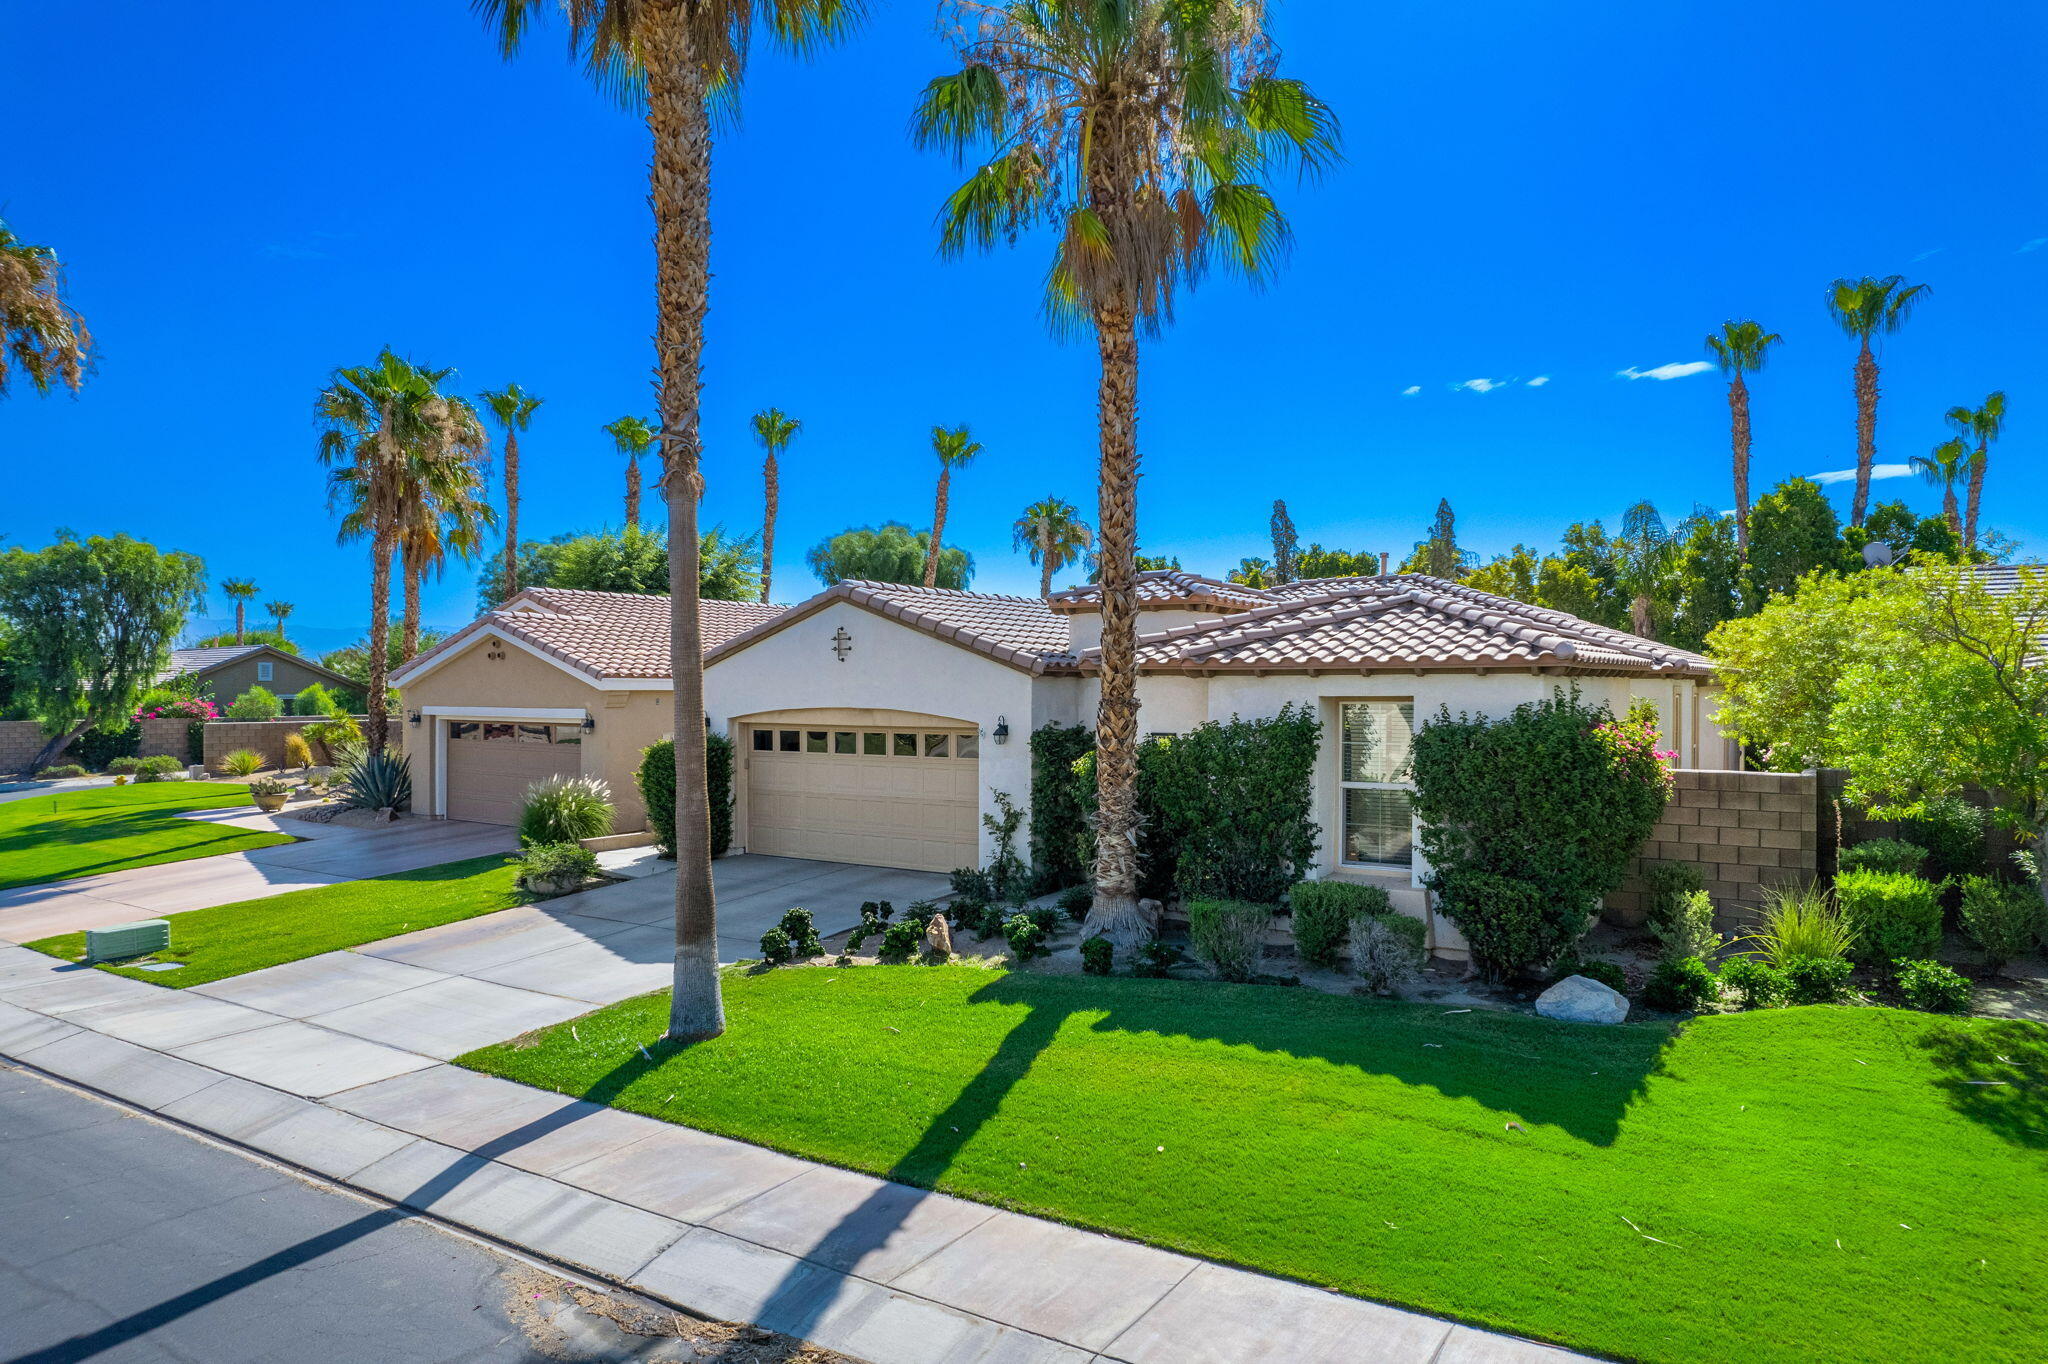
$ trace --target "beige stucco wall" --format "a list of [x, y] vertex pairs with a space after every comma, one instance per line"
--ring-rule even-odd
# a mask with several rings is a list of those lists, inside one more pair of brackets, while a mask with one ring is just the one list
[[[617, 810], [616, 831], [629, 832], [646, 828], [646, 814], [634, 778], [645, 748], [673, 733], [672, 692], [666, 688], [604, 689], [495, 636], [482, 637], [400, 691], [406, 721], [406, 749], [412, 755], [417, 810], [436, 815], [445, 813], [445, 794], [437, 766], [445, 759], [444, 726], [462, 715], [431, 712], [471, 712], [479, 718], [516, 719], [521, 712], [571, 711], [594, 718], [595, 727], [583, 741], [583, 774], [607, 781]], [[408, 723], [414, 710], [423, 713], [418, 728]], [[566, 717], [549, 717], [549, 723], [571, 723]]]

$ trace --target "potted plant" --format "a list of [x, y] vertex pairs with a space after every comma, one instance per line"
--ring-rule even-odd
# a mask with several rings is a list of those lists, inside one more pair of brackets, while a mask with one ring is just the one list
[[290, 784], [276, 777], [254, 779], [248, 783], [248, 789], [259, 810], [268, 813], [275, 813], [283, 808], [291, 789]]

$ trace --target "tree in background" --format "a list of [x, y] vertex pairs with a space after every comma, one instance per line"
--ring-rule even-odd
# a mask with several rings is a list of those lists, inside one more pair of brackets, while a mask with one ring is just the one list
[[20, 370], [39, 394], [47, 395], [53, 383], [59, 383], [78, 393], [91, 364], [93, 342], [82, 317], [65, 302], [61, 268], [54, 248], [24, 243], [0, 218], [0, 398], [5, 398], [13, 371]]
[[1966, 476], [1971, 457], [1970, 448], [1961, 437], [1953, 437], [1933, 448], [1928, 456], [1910, 456], [1909, 465], [1929, 484], [1940, 489], [1943, 496], [1943, 515], [1960, 539], [1965, 531], [1956, 493], [1956, 484]]
[[503, 432], [503, 472], [505, 503], [503, 578], [507, 596], [517, 592], [520, 583], [517, 561], [520, 462], [517, 436], [529, 427], [532, 416], [544, 400], [528, 393], [515, 382], [500, 390], [483, 392], [477, 395]]
[[[427, 408], [433, 414], [421, 440], [412, 444], [401, 464], [401, 506], [396, 533], [402, 593], [400, 660], [408, 661], [418, 653], [421, 625], [421, 598], [427, 577], [440, 578], [451, 555], [466, 563], [482, 549], [485, 528], [496, 520], [488, 500], [484, 468], [489, 445], [475, 408], [463, 397], [446, 397]], [[438, 398], [438, 386], [454, 370], [417, 370]]]
[[1730, 409], [1732, 458], [1737, 545], [1747, 555], [1749, 528], [1749, 473], [1751, 453], [1751, 428], [1748, 390], [1744, 375], [1763, 369], [1770, 346], [1782, 343], [1782, 336], [1766, 331], [1755, 320], [1725, 321], [1720, 333], [1707, 336], [1706, 345], [1729, 380], [1728, 399]]
[[285, 638], [286, 622], [295, 609], [294, 604], [286, 601], [274, 600], [265, 605], [264, 609], [273, 618], [276, 633], [279, 638]]
[[[366, 637], [340, 649], [330, 651], [318, 659], [322, 666], [351, 680], [361, 689], [360, 696], [347, 696], [337, 703], [348, 713], [369, 713], [368, 702], [372, 658], [369, 642]], [[386, 629], [383, 673], [387, 675], [403, 665], [400, 656], [401, 638], [397, 633]], [[429, 651], [438, 645], [446, 635], [430, 628], [422, 631], [417, 646], [421, 653]], [[387, 687], [387, 705], [396, 705], [396, 690]]]
[[1660, 588], [1674, 561], [1674, 543], [1659, 511], [1647, 500], [1634, 504], [1624, 512], [1621, 537], [1618, 543], [1618, 584], [1626, 603], [1630, 627], [1637, 636], [1658, 639]]
[[790, 443], [802, 431], [802, 422], [789, 416], [778, 408], [768, 408], [756, 413], [752, 419], [752, 427], [757, 441], [763, 449], [764, 514], [761, 542], [761, 601], [771, 601], [775, 525], [779, 507], [779, 457], [787, 451]]
[[1276, 586], [1295, 581], [1298, 552], [1298, 536], [1284, 501], [1276, 499], [1273, 505], [1270, 528], [1273, 547], [1273, 581]]
[[1261, 557], [1245, 557], [1240, 560], [1239, 566], [1226, 575], [1226, 581], [1260, 589], [1276, 585], [1273, 564]]
[[[587, 534], [562, 534], [547, 542], [528, 542], [520, 547], [518, 572], [524, 588], [553, 588], [663, 595], [669, 592], [667, 539], [659, 533], [636, 528]], [[759, 562], [752, 537], [731, 537], [720, 525], [700, 531], [700, 597], [713, 600], [752, 601], [759, 595]], [[479, 581], [479, 610], [489, 610], [502, 600], [502, 568], [494, 563]]]
[[1987, 395], [1982, 405], [1975, 409], [1959, 406], [1949, 409], [1945, 419], [1962, 437], [1975, 439], [1976, 444], [1968, 463], [1967, 508], [1962, 529], [1962, 542], [1966, 552], [1977, 549], [1979, 515], [1983, 482], [1988, 463], [1990, 446], [2002, 432], [2006, 404], [2005, 393], [1998, 391]]
[[1707, 508], [1697, 508], [1674, 532], [1667, 587], [1658, 594], [1669, 602], [1664, 612], [1668, 621], [1661, 639], [1692, 652], [1705, 652], [1708, 638], [1720, 624], [1743, 615], [1750, 607], [1749, 579], [1733, 518], [1720, 516]]
[[245, 642], [246, 604], [260, 591], [257, 584], [247, 579], [230, 579], [221, 583], [220, 590], [233, 601], [235, 614], [233, 634], [236, 646]]
[[1065, 499], [1049, 496], [1028, 506], [1013, 525], [1013, 549], [1025, 550], [1030, 562], [1041, 569], [1041, 598], [1051, 596], [1053, 576], [1071, 564], [1088, 559], [1094, 542], [1093, 531], [1079, 516], [1076, 507]]
[[657, 439], [655, 429], [639, 417], [628, 415], [615, 420], [601, 428], [613, 438], [615, 450], [626, 459], [624, 514], [624, 524], [629, 529], [638, 529], [642, 490], [641, 461], [654, 446]]
[[1904, 324], [1917, 298], [1928, 291], [1929, 285], [1907, 285], [1901, 275], [1881, 278], [1838, 279], [1831, 284], [1825, 299], [1829, 313], [1846, 334], [1858, 341], [1859, 349], [1854, 371], [1857, 412], [1857, 447], [1856, 482], [1850, 525], [1860, 527], [1865, 519], [1876, 452], [1876, 419], [1879, 371], [1872, 345], [1873, 336], [1895, 332]]
[[190, 612], [202, 609], [203, 563], [191, 554], [161, 551], [127, 536], [79, 538], [62, 531], [54, 543], [39, 552], [16, 547], [0, 556], [0, 616], [9, 626], [8, 661], [15, 702], [30, 706], [50, 737], [26, 769], [39, 772], [78, 735], [130, 716], [138, 698], [168, 664], [170, 651]]
[[[263, 645], [296, 655], [301, 654], [302, 650], [281, 633], [272, 629], [248, 629], [240, 643], [247, 645]], [[238, 643], [234, 630], [230, 629], [217, 632], [193, 639], [180, 646], [190, 648], [232, 647]]]
[[1846, 568], [1839, 518], [1819, 485], [1808, 478], [1795, 477], [1784, 481], [1757, 502], [1751, 517], [1751, 541], [1749, 559], [1757, 589], [1767, 596], [1789, 592], [1802, 577], [1816, 569]]
[[[849, 580], [885, 582], [916, 585], [924, 582], [925, 570], [932, 558], [930, 534], [914, 531], [901, 522], [888, 522], [878, 527], [852, 527], [820, 542], [806, 554], [806, 563], [826, 586]], [[935, 585], [941, 588], [966, 589], [974, 573], [971, 555], [956, 547], [948, 547], [940, 553]]]
[[940, 464], [935, 497], [935, 510], [928, 554], [923, 576], [923, 585], [928, 588], [936, 587], [943, 545], [943, 533], [949, 505], [950, 480], [954, 471], [968, 466], [985, 447], [972, 439], [970, 430], [965, 424], [951, 429], [934, 426], [931, 431], [932, 449]]
[[1137, 908], [1136, 526], [1138, 338], [1170, 319], [1174, 295], [1216, 259], [1254, 279], [1270, 273], [1287, 245], [1287, 226], [1264, 183], [1284, 163], [1313, 169], [1335, 158], [1336, 121], [1303, 84], [1279, 78], [1261, 7], [1230, 0], [1131, 0], [1120, 4], [990, 6], [975, 0], [952, 0], [944, 8], [958, 42], [961, 69], [928, 84], [913, 118], [916, 140], [961, 155], [980, 144], [993, 152], [943, 209], [943, 251], [990, 247], [1025, 228], [1049, 223], [1059, 234], [1047, 301], [1055, 326], [1089, 327], [1098, 343], [1099, 534], [1103, 634], [1097, 732], [1097, 894], [1083, 931], [1129, 945], [1150, 933]]
[[1537, 579], [1542, 567], [1542, 559], [1532, 547], [1518, 543], [1508, 553], [1497, 556], [1487, 564], [1466, 574], [1461, 581], [1469, 587], [1525, 603], [1537, 604]]
[[1355, 552], [1326, 548], [1313, 541], [1308, 548], [1297, 552], [1293, 565], [1294, 581], [1339, 577], [1374, 576], [1380, 573], [1380, 556], [1374, 552]]
[[1447, 499], [1441, 499], [1428, 537], [1415, 543], [1414, 550], [1399, 570], [1404, 573], [1417, 573], [1455, 582], [1472, 569], [1478, 567], [1478, 555], [1457, 545], [1454, 513]]

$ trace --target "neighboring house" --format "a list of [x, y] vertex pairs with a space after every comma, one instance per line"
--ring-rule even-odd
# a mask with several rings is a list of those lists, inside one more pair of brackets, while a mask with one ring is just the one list
[[209, 685], [214, 702], [224, 711], [230, 703], [254, 686], [262, 686], [289, 704], [304, 688], [319, 683], [328, 688], [360, 692], [359, 684], [340, 674], [298, 656], [262, 643], [172, 650], [169, 665], [157, 677], [158, 684], [189, 675]]
[[[1099, 691], [1100, 599], [1092, 586], [1042, 599], [847, 581], [791, 608], [705, 602], [706, 708], [711, 728], [735, 741], [735, 847], [758, 853], [942, 871], [987, 860], [994, 790], [1029, 810], [1032, 732], [1047, 723], [1092, 724]], [[1204, 721], [1272, 715], [1289, 702], [1313, 708], [1326, 727], [1313, 815], [1324, 832], [1313, 873], [1386, 884], [1408, 911], [1427, 916], [1403, 767], [1414, 727], [1441, 708], [1497, 715], [1569, 685], [1620, 713], [1637, 697], [1657, 704], [1666, 746], [1684, 767], [1733, 768], [1736, 750], [1712, 725], [1712, 664], [1699, 655], [1419, 574], [1329, 579], [1258, 590], [1174, 570], [1140, 574], [1140, 732], [1181, 733]], [[666, 599], [538, 590], [514, 598], [399, 674], [409, 720], [438, 725], [431, 768], [432, 812], [477, 819], [487, 800], [464, 772], [472, 724], [496, 722], [506, 753], [520, 741], [503, 730], [535, 729], [527, 744], [542, 752], [539, 726], [594, 722], [594, 737], [624, 735], [576, 764], [628, 794], [640, 747], [669, 733]], [[539, 768], [534, 758], [490, 799], [501, 822], [516, 817], [515, 779]]]
[[2011, 595], [2019, 589], [2021, 572], [2025, 572], [2038, 578], [2048, 579], [2048, 564], [1980, 564], [1971, 566], [1985, 588], [1993, 596]]

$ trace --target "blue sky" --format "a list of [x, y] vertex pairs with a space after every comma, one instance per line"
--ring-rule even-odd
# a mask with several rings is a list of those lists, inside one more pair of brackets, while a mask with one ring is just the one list
[[[1344, 117], [1348, 162], [1322, 182], [1284, 192], [1299, 240], [1285, 272], [1263, 292], [1212, 280], [1144, 357], [1142, 546], [1216, 573], [1265, 548], [1270, 501], [1284, 496], [1305, 542], [1405, 551], [1448, 495], [1466, 543], [1489, 553], [1650, 497], [1675, 517], [1697, 501], [1728, 507], [1725, 392], [1718, 376], [1620, 377], [1703, 359], [1702, 336], [1727, 317], [1756, 316], [1787, 339], [1755, 386], [1756, 482], [1853, 466], [1852, 347], [1825, 318], [1821, 292], [1835, 275], [1903, 272], [1933, 293], [1885, 350], [1879, 460], [1898, 463], [1942, 440], [1941, 412], [2003, 387], [2012, 412], [1987, 491], [1987, 522], [2048, 553], [2047, 387], [2048, 202], [2030, 151], [2048, 139], [2035, 71], [2048, 13], [2010, 4], [1582, 5], [1283, 0], [1275, 21], [1287, 63]], [[143, 535], [298, 604], [294, 627], [321, 646], [363, 629], [366, 556], [333, 544], [309, 410], [326, 373], [390, 344], [423, 362], [457, 367], [465, 391], [517, 380], [548, 399], [525, 445], [523, 527], [538, 535], [617, 522], [623, 472], [599, 426], [650, 406], [651, 273], [643, 127], [594, 94], [548, 40], [506, 66], [459, 0], [273, 6], [109, 4], [17, 7], [0, 63], [12, 107], [40, 112], [0, 173], [0, 209], [28, 239], [57, 244], [104, 355], [84, 395], [0, 403], [1, 534], [37, 545], [56, 527]], [[1044, 242], [957, 263], [937, 259], [932, 214], [958, 173], [904, 136], [914, 92], [948, 63], [927, 0], [881, 0], [860, 39], [805, 66], [764, 50], [750, 75], [743, 124], [717, 147], [713, 303], [706, 384], [707, 518], [751, 530], [762, 502], [747, 414], [775, 403], [807, 423], [784, 468], [777, 597], [813, 589], [801, 552], [847, 524], [930, 517], [930, 425], [970, 421], [987, 451], [955, 484], [949, 536], [975, 553], [982, 589], [1035, 591], [1007, 528], [1025, 502], [1053, 493], [1094, 508], [1093, 349], [1049, 340], [1038, 313]], [[474, 578], [460, 567], [429, 591], [429, 622], [449, 627], [470, 617]], [[1936, 491], [1901, 478], [1876, 487], [1932, 511]]]

